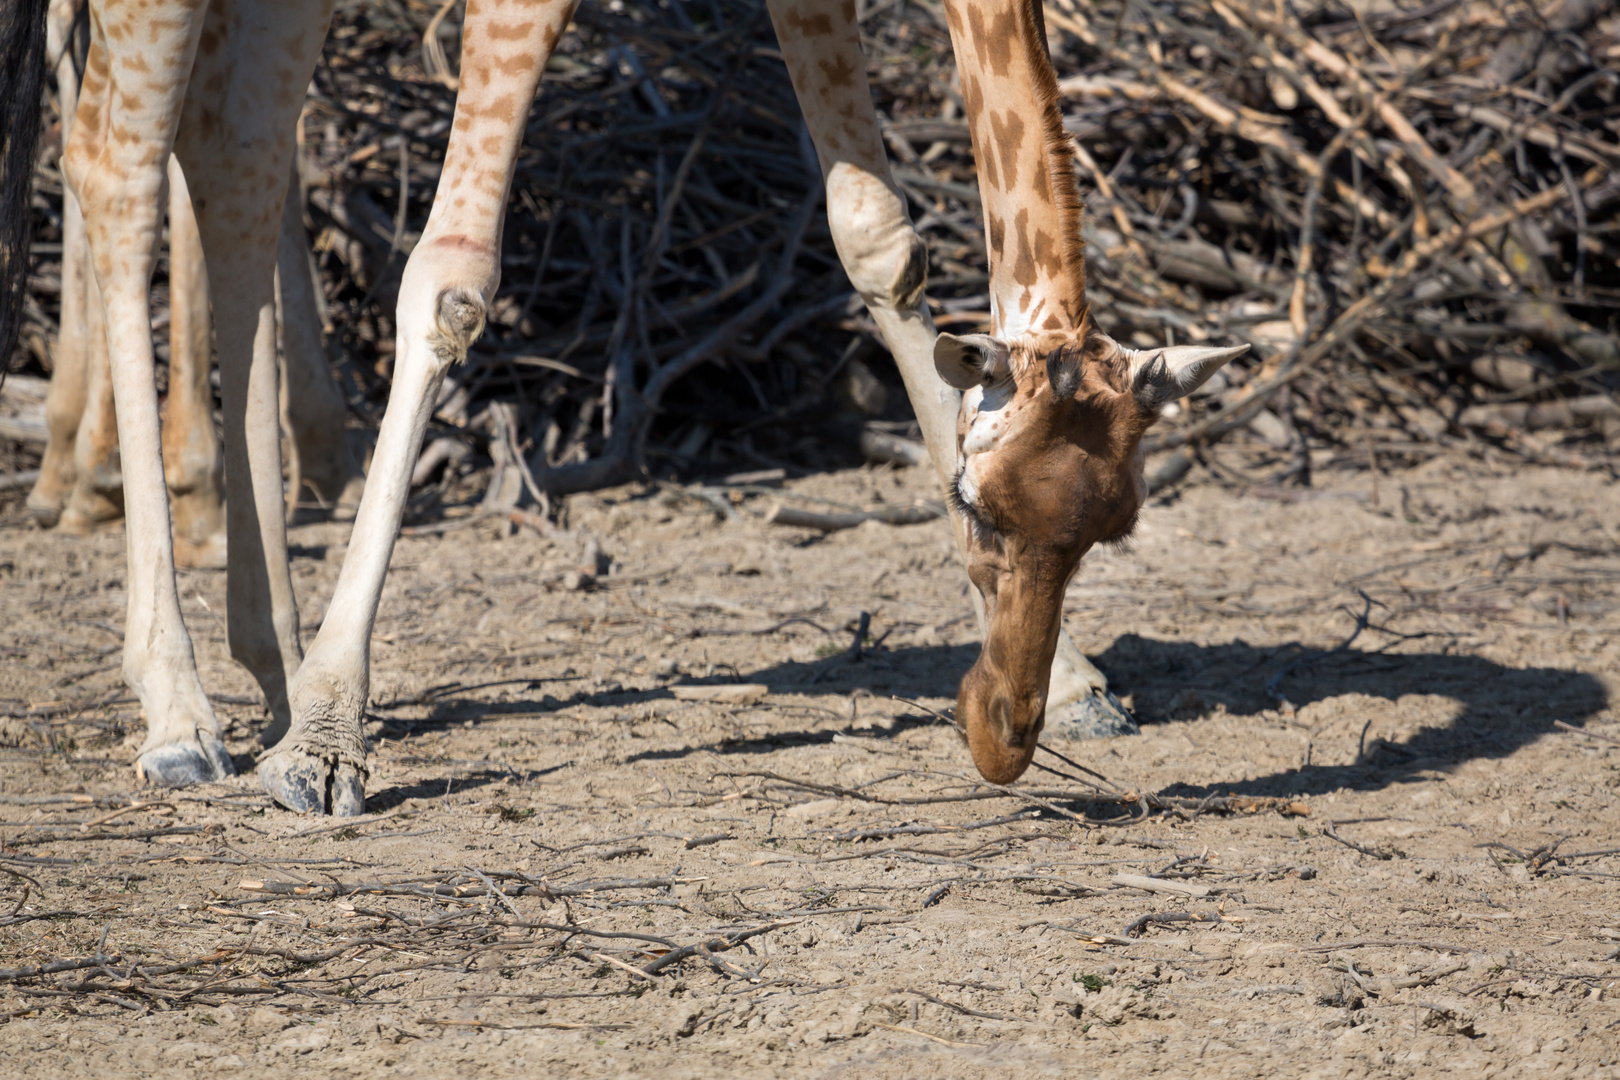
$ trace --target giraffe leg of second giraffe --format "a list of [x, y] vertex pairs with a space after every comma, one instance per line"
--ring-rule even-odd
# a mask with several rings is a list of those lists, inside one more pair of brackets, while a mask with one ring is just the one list
[[[47, 444], [41, 460], [40, 473], [27, 498], [27, 508], [42, 529], [56, 526], [75, 481], [73, 453], [78, 427], [84, 408], [88, 341], [85, 323], [88, 262], [84, 220], [75, 196], [66, 190], [63, 201], [60, 321], [46, 401]], [[64, 139], [69, 135], [79, 92], [72, 51], [66, 48], [76, 14], [71, 0], [53, 0], [47, 15], [47, 55], [57, 56], [58, 100]]]
[[295, 167], [283, 208], [277, 251], [277, 297], [281, 331], [283, 413], [289, 451], [290, 502], [295, 508], [303, 486], [309, 487], [335, 520], [352, 521], [364, 490], [364, 475], [346, 436], [347, 408], [333, 376], [324, 345], [297, 175]]
[[[924, 295], [928, 253], [911, 225], [904, 198], [892, 178], [865, 72], [856, 26], [845, 12], [845, 0], [768, 0], [786, 64], [818, 154], [826, 185], [829, 225], [842, 263], [873, 317], [898, 366], [942, 486], [952, 483], [956, 459], [956, 424], [961, 396], [938, 377], [933, 360], [935, 334]], [[1066, 631], [1060, 631], [1047, 695], [1046, 732], [1060, 737], [1093, 738], [1136, 733], [1136, 722], [1107, 688], [1107, 680], [1073, 643]], [[954, 512], [951, 519], [959, 544], [965, 539], [964, 525]], [[983, 630], [982, 600], [973, 592]]]
[[178, 567], [221, 569], [227, 565], [228, 542], [225, 517], [223, 460], [213, 421], [214, 396], [211, 382], [212, 338], [207, 270], [187, 182], [177, 159], [171, 155], [168, 166], [170, 198], [170, 357], [169, 390], [164, 409], [162, 436], [165, 478], [172, 502], [175, 560]]
[[59, 522], [76, 482], [75, 454], [78, 429], [85, 410], [88, 375], [89, 340], [86, 310], [89, 296], [88, 259], [83, 217], [76, 200], [70, 191], [64, 192], [61, 317], [45, 408], [48, 437], [40, 468], [40, 475], [27, 497], [27, 507], [41, 528], [54, 528]]
[[116, 521], [124, 515], [124, 480], [108, 340], [110, 323], [101, 284], [91, 275], [85, 285], [85, 327], [84, 390], [83, 403], [73, 442], [73, 485], [66, 499], [55, 528], [70, 535], [87, 536], [98, 527]]

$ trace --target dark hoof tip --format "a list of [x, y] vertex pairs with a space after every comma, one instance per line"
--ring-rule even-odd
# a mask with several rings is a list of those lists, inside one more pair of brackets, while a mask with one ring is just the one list
[[351, 765], [341, 764], [333, 778], [331, 793], [331, 811], [334, 816], [343, 817], [354, 817], [365, 813], [364, 779]]
[[269, 755], [258, 764], [257, 773], [262, 787], [276, 803], [297, 813], [310, 814], [329, 814], [341, 817], [357, 816], [364, 813], [364, 783], [362, 775], [352, 765], [340, 764], [335, 767], [324, 761], [297, 751]]
[[218, 745], [207, 747], [215, 752], [210, 756], [203, 747], [193, 743], [172, 744], [156, 747], [140, 755], [136, 763], [137, 775], [147, 783], [159, 786], [179, 787], [218, 781], [235, 774], [228, 754], [219, 740], [209, 740]]
[[279, 754], [261, 761], [256, 770], [261, 785], [276, 803], [295, 812], [306, 814], [325, 813], [326, 768], [323, 763], [300, 754]]
[[1048, 711], [1045, 719], [1044, 732], [1051, 737], [1073, 740], [1090, 740], [1138, 734], [1140, 729], [1133, 717], [1112, 693], [1092, 693], [1077, 701], [1069, 702]]

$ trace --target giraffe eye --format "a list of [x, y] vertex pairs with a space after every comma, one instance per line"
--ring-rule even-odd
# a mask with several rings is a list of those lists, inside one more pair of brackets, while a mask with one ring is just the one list
[[993, 534], [998, 531], [982, 510], [970, 498], [964, 482], [966, 471], [964, 465], [957, 473], [947, 493], [947, 497], [953, 509], [968, 521], [976, 533], [983, 535]]

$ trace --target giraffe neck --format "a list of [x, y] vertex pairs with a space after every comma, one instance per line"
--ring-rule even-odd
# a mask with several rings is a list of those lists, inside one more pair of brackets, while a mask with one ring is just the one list
[[1034, 335], [1078, 335], [1084, 332], [1085, 312], [1082, 210], [1069, 135], [1063, 130], [1056, 79], [1049, 57], [1040, 0], [945, 0], [973, 148], [987, 233], [994, 333], [1004, 341]]

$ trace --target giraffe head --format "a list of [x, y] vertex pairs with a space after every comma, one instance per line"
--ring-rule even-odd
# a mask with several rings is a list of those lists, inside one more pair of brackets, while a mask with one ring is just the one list
[[935, 365], [944, 381], [963, 392], [957, 427], [957, 469], [950, 494], [965, 524], [970, 579], [984, 599], [988, 627], [981, 655], [959, 686], [958, 711], [976, 767], [990, 782], [1011, 783], [1027, 769], [1043, 724], [1050, 670], [1060, 629], [1064, 593], [1084, 554], [1096, 543], [1123, 540], [1130, 534], [1145, 493], [1139, 441], [1164, 405], [1195, 390], [1226, 362], [1248, 349], [1176, 347], [1136, 351], [1121, 346], [1082, 318], [1080, 334], [1025, 335], [1010, 341], [988, 335], [940, 335], [935, 346]]

